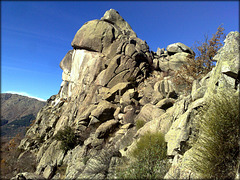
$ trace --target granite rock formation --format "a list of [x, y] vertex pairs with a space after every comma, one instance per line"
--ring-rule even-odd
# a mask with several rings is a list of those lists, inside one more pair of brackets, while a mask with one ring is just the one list
[[[35, 155], [38, 165], [35, 174], [20, 173], [12, 179], [17, 179], [21, 176], [27, 177], [41, 177], [47, 179], [114, 179], [114, 170], [123, 157], [128, 158], [131, 150], [135, 145], [140, 136], [148, 131], [152, 132], [157, 131], [164, 133], [167, 144], [167, 154], [172, 165], [169, 171], [165, 176], [166, 179], [172, 178], [176, 179], [195, 178], [191, 170], [186, 168], [187, 159], [191, 153], [191, 147], [188, 142], [193, 128], [194, 117], [198, 112], [198, 108], [202, 106], [208, 96], [217, 92], [219, 88], [231, 89], [235, 93], [239, 93], [239, 85], [234, 89], [234, 83], [237, 78], [235, 74], [239, 71], [239, 32], [230, 32], [225, 41], [225, 44], [216, 57], [217, 65], [210, 73], [201, 80], [195, 82], [191, 93], [184, 97], [171, 82], [171, 75], [166, 72], [177, 70], [183, 64], [188, 56], [194, 56], [194, 52], [184, 44], [178, 43], [168, 46], [166, 51], [159, 49], [157, 53], [151, 52], [145, 41], [139, 39], [128, 23], [116, 11], [110, 8], [101, 19], [87, 22], [77, 32], [72, 42], [73, 49], [68, 52], [59, 65], [63, 70], [61, 87], [58, 94], [52, 96], [48, 99], [47, 104], [38, 114], [35, 124], [29, 129], [19, 147]], [[60, 142], [53, 137], [66, 126], [72, 127], [76, 136], [81, 140], [74, 148], [65, 152], [60, 149]], [[145, 120], [145, 125], [139, 129], [135, 128], [138, 119]], [[37, 141], [37, 137], [41, 137], [42, 142]], [[60, 171], [61, 167], [65, 167], [64, 172]]]

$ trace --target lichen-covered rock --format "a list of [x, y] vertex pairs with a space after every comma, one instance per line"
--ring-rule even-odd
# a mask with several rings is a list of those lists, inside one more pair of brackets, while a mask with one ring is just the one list
[[[78, 174], [84, 170], [85, 166], [84, 162], [84, 158], [86, 154], [86, 147], [82, 146], [76, 146], [75, 148], [67, 152], [67, 153], [63, 160], [63, 164], [67, 165], [67, 168], [65, 174], [65, 178], [68, 179], [73, 179], [77, 178]], [[85, 161], [87, 160], [86, 158]]]
[[168, 144], [166, 145], [168, 146], [167, 150], [167, 154], [170, 156], [174, 156], [178, 154], [183, 154], [186, 150], [184, 146], [185, 146], [185, 142], [189, 139], [190, 132], [192, 128], [193, 123], [195, 114], [196, 113], [195, 109], [200, 107], [203, 106], [204, 102], [205, 102], [204, 98], [201, 98], [190, 104], [187, 111], [180, 115], [178, 117], [173, 123], [170, 129], [165, 136], [165, 139]]
[[201, 87], [197, 89], [194, 91], [192, 91], [192, 101], [194, 101], [198, 99], [203, 97], [206, 91], [207, 87], [205, 86], [201, 86]]
[[239, 36], [239, 32], [230, 32], [224, 41], [225, 43], [223, 47], [219, 50], [217, 54], [214, 58], [217, 62], [216, 66], [212, 71], [211, 76], [209, 79], [208, 87], [206, 92], [205, 95], [206, 98], [212, 94], [217, 92], [219, 90], [223, 90], [227, 91], [229, 89], [234, 89], [235, 87], [235, 83], [239, 69]]
[[106, 177], [106, 173], [108, 169], [110, 161], [114, 154], [114, 149], [113, 151], [110, 147], [108, 150], [102, 149], [97, 155], [92, 157], [86, 162], [86, 166], [82, 173], [79, 174], [77, 178], [78, 179], [105, 179]]

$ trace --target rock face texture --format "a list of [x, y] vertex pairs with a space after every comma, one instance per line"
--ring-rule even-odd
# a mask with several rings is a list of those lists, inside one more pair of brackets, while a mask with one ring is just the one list
[[[50, 97], [45, 107], [39, 112], [35, 123], [27, 132], [19, 147], [34, 154], [38, 163], [35, 175], [31, 174], [31, 177], [39, 177], [50, 179], [114, 179], [114, 170], [124, 156], [128, 158], [129, 152], [134, 146], [139, 137], [148, 131], [160, 131], [164, 133], [167, 144], [167, 151], [171, 167], [165, 178], [196, 178], [185, 165], [191, 152], [191, 148], [188, 142], [193, 128], [194, 118], [198, 112], [198, 108], [202, 106], [206, 98], [220, 88], [229, 88], [239, 93], [239, 84], [234, 90], [235, 75], [239, 69], [239, 56], [237, 51], [239, 32], [232, 32], [228, 35], [224, 46], [216, 57], [217, 65], [214, 70], [200, 81], [195, 82], [191, 93], [186, 96], [181, 95], [171, 81], [171, 75], [166, 72], [178, 69], [186, 60], [187, 56], [194, 56], [194, 52], [188, 47], [181, 43], [169, 45], [166, 51], [162, 49], [155, 53], [150, 51], [145, 41], [139, 39], [128, 23], [116, 11], [110, 8], [101, 19], [87, 22], [77, 32], [72, 42], [73, 49], [68, 52], [59, 65], [63, 70], [61, 87], [58, 94]], [[66, 126], [72, 127], [76, 136], [80, 139], [79, 143], [72, 149], [65, 152], [60, 148], [60, 142], [53, 137]], [[146, 124], [139, 129], [136, 128], [136, 120], [143, 120]], [[20, 173], [14, 178], [21, 177], [30, 178], [28, 173]], [[227, 59], [228, 52], [232, 53], [231, 57]], [[42, 141], [36, 141], [40, 137]]]

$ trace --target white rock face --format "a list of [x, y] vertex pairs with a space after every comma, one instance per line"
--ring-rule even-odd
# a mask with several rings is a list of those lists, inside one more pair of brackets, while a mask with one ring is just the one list
[[68, 69], [63, 68], [62, 79], [63, 81], [61, 85], [60, 96], [60, 98], [66, 98], [71, 96], [73, 88], [77, 85], [82, 85], [82, 88], [85, 89], [86, 85], [90, 85], [98, 74], [101, 68], [102, 60], [102, 54], [97, 52], [92, 52], [84, 50], [78, 49], [73, 51], [72, 58], [71, 71], [70, 73]]

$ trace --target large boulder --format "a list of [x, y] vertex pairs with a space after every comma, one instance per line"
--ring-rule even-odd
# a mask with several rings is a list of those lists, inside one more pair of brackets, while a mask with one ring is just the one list
[[161, 109], [166, 110], [171, 107], [172, 107], [175, 102], [175, 100], [171, 98], [167, 98], [160, 100], [156, 105], [157, 107]]
[[107, 120], [113, 119], [114, 118], [113, 115], [117, 107], [117, 106], [109, 102], [104, 100], [105, 101], [101, 101], [98, 105], [96, 109], [95, 109], [91, 112], [91, 116], [95, 117], [101, 121], [102, 122], [106, 121]]
[[157, 131], [161, 131], [164, 134], [166, 134], [171, 126], [172, 125], [173, 115], [175, 109], [172, 107], [168, 109], [167, 110], [165, 113], [161, 114], [154, 119], [150, 121], [147, 122], [143, 127], [139, 129], [135, 135], [135, 137], [140, 137], [140, 136], [145, 134], [145, 133], [149, 132], [153, 133]]
[[[104, 97], [105, 100], [110, 101], [114, 101], [116, 96], [119, 95], [117, 96], [122, 96], [131, 86], [129, 82], [121, 82], [123, 83], [119, 83], [114, 86], [107, 92], [106, 91], [106, 95]], [[120, 101], [120, 98], [119, 99]]]
[[75, 49], [84, 49], [92, 51], [101, 52], [102, 52], [103, 47], [107, 47], [111, 45], [111, 44], [118, 34], [114, 34], [116, 31], [112, 25], [111, 24], [104, 21], [97, 20], [93, 20], [86, 23], [79, 29], [74, 38], [71, 44]]
[[137, 103], [137, 91], [134, 90], [134, 89], [130, 89], [126, 91], [122, 96], [120, 100], [120, 106], [123, 107], [124, 107], [133, 103]]
[[146, 122], [151, 121], [155, 119], [158, 119], [163, 113], [164, 115], [165, 110], [161, 109], [160, 109], [156, 106], [151, 104], [147, 104], [143, 106], [140, 112], [136, 118], [134, 119], [138, 120], [142, 120]]
[[182, 43], [178, 42], [178, 43], [171, 44], [167, 46], [167, 51], [169, 55], [172, 55], [178, 53], [185, 52], [190, 54], [194, 56], [195, 56], [195, 54], [193, 50], [187, 46]]
[[175, 70], [178, 70], [183, 64], [187, 64], [188, 63], [189, 53], [183, 52], [179, 52], [169, 57], [169, 69], [177, 71]]
[[116, 120], [111, 120], [107, 121], [103, 123], [96, 129], [95, 136], [98, 138], [103, 138], [107, 136], [108, 134], [109, 136], [109, 133], [113, 132], [117, 125], [118, 125], [118, 121]]
[[165, 79], [158, 81], [159, 82], [155, 83], [154, 88], [155, 91], [160, 93], [163, 97], [176, 98], [177, 98], [177, 93], [175, 91], [173, 83], [167, 78], [163, 78]]
[[[86, 23], [79, 29], [74, 38], [72, 42], [72, 46], [76, 49], [82, 49], [101, 53], [106, 59], [98, 62], [98, 63], [102, 62], [104, 64], [104, 68], [99, 74], [94, 74], [94, 77], [96, 77], [96, 84], [102, 86], [112, 87], [120, 82], [127, 82], [129, 78], [133, 78], [137, 79], [136, 76], [146, 76], [148, 69], [147, 67], [152, 64], [152, 56], [149, 50], [149, 48], [146, 42], [138, 38], [127, 22], [122, 18], [116, 10], [111, 9], [105, 13], [101, 20], [93, 20]], [[63, 66], [67, 63], [61, 63], [61, 67], [65, 67], [65, 74], [70, 73], [69, 70], [70, 68]], [[70, 52], [69, 52], [64, 60], [72, 56]], [[96, 63], [96, 67], [100, 67], [100, 65]]]
[[162, 56], [160, 55], [164, 54], [165, 49], [163, 48], [159, 49], [161, 48], [157, 48], [157, 50], [156, 54], [159, 56]]

